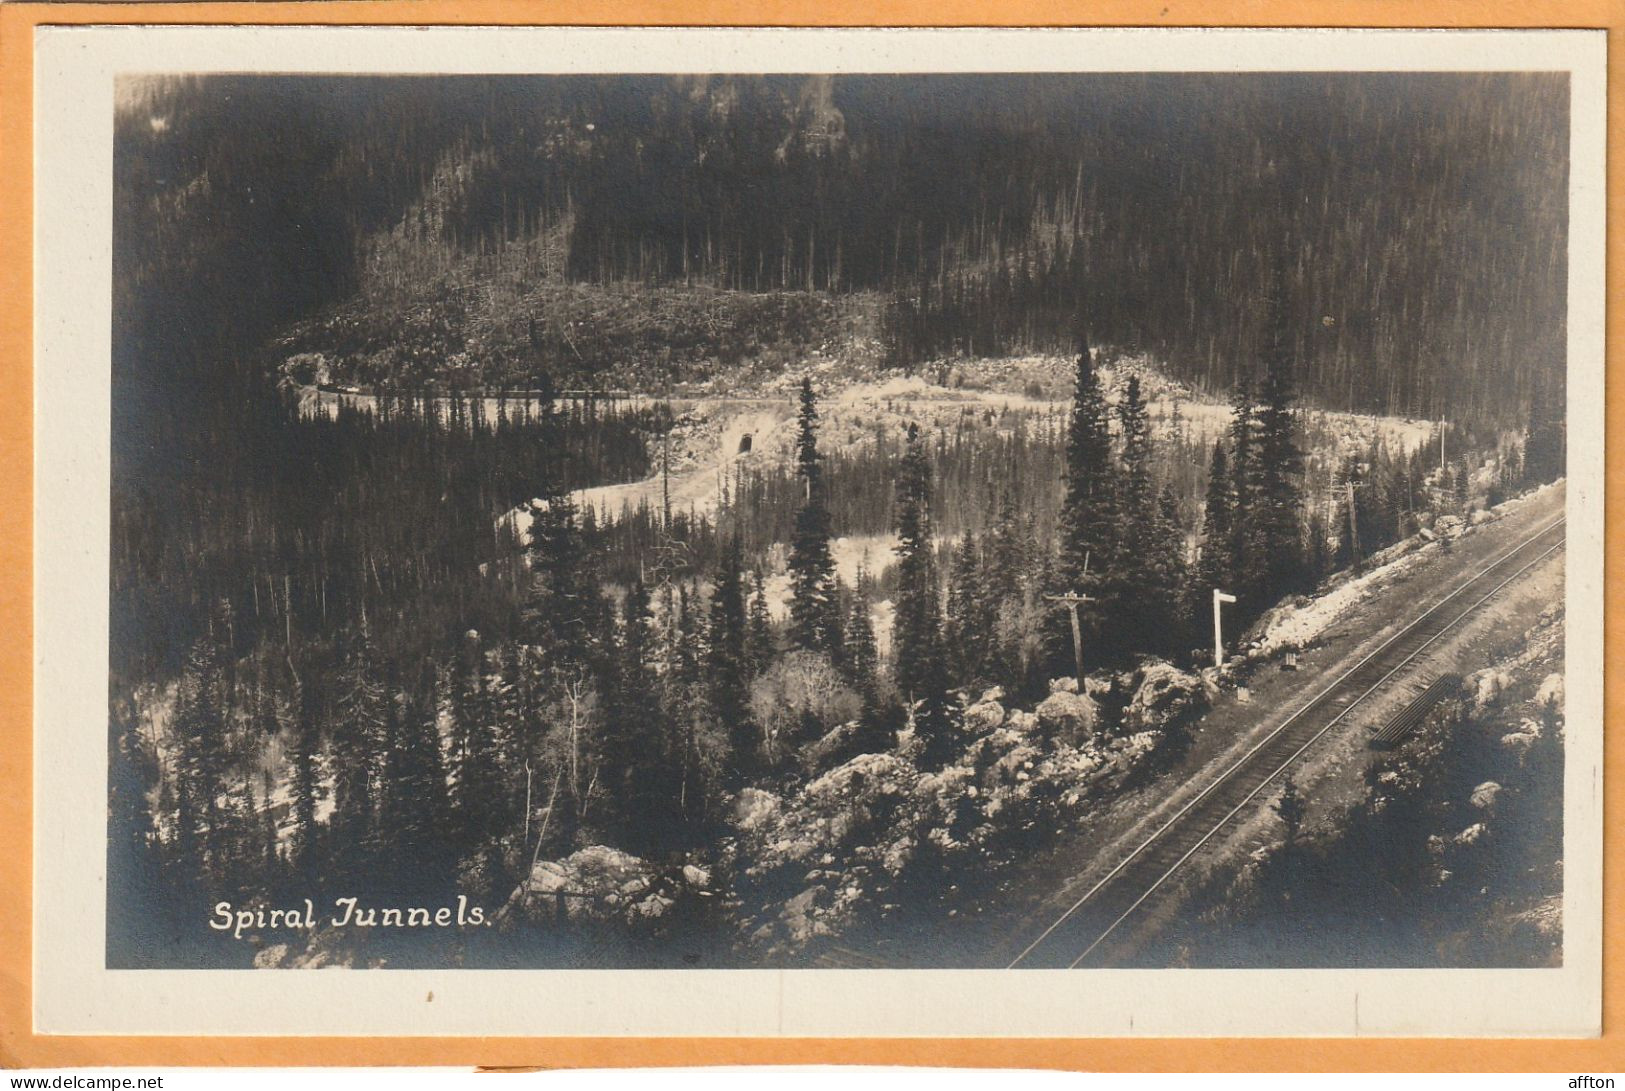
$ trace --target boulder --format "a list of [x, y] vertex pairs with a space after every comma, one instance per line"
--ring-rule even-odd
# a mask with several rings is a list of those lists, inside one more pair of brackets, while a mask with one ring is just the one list
[[828, 934], [829, 929], [823, 918], [826, 914], [818, 906], [819, 898], [829, 893], [823, 885], [816, 885], [805, 890], [785, 903], [780, 914], [780, 919], [790, 940], [796, 944], [801, 945], [820, 935]]
[[966, 709], [964, 715], [964, 729], [972, 735], [981, 735], [989, 733], [1004, 725], [1006, 713], [1001, 704], [984, 696], [982, 700]]
[[1453, 840], [1456, 845], [1461, 846], [1475, 844], [1486, 832], [1487, 828], [1484, 823], [1474, 823], [1456, 835]]
[[1126, 728], [1142, 730], [1163, 729], [1181, 722], [1205, 709], [1209, 702], [1207, 689], [1200, 676], [1181, 671], [1167, 663], [1158, 661], [1147, 664], [1140, 673], [1138, 683], [1122, 717]]
[[735, 805], [735, 822], [741, 830], [754, 831], [766, 828], [776, 821], [781, 811], [782, 801], [774, 793], [747, 786], [740, 792]]
[[1073, 691], [1056, 689], [1035, 709], [1038, 722], [1045, 733], [1052, 735], [1071, 745], [1081, 745], [1093, 737], [1098, 723], [1097, 709], [1094, 701]]
[[1538, 740], [1540, 736], [1538, 725], [1533, 727], [1526, 726], [1525, 730], [1503, 735], [1500, 740], [1500, 745], [1505, 749], [1517, 755], [1521, 761], [1528, 752]]
[[1037, 732], [1039, 728], [1038, 716], [1032, 712], [1024, 710], [1011, 710], [1005, 722], [1005, 729], [1020, 735], [1031, 735]]
[[1497, 704], [1509, 681], [1505, 674], [1496, 670], [1483, 670], [1469, 677], [1468, 682], [1472, 696], [1474, 713], [1481, 713]]
[[1542, 706], [1552, 706], [1557, 713], [1562, 714], [1564, 710], [1565, 696], [1565, 684], [1563, 675], [1558, 673], [1551, 673], [1546, 676], [1538, 690], [1535, 697], [1536, 704]]
[[1470, 801], [1473, 806], [1480, 809], [1489, 809], [1493, 807], [1498, 797], [1503, 790], [1501, 785], [1493, 781], [1487, 781], [1475, 787], [1470, 796]]
[[516, 888], [498, 915], [555, 916], [561, 907], [565, 915], [573, 919], [607, 919], [616, 915], [619, 906], [649, 890], [655, 884], [654, 868], [639, 858], [605, 845], [594, 845], [582, 849], [560, 860], [538, 862]]
[[807, 772], [816, 774], [834, 767], [856, 756], [863, 748], [863, 725], [854, 719], [838, 725], [801, 749], [799, 756], [802, 765]]

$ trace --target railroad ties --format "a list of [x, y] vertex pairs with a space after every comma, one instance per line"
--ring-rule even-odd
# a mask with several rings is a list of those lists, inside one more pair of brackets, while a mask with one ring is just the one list
[[[1134, 956], [1141, 927], [1155, 929], [1157, 914], [1173, 911], [1179, 901], [1178, 884], [1159, 895], [1183, 866], [1226, 830], [1268, 802], [1270, 787], [1319, 741], [1376, 694], [1406, 683], [1405, 671], [1421, 669], [1420, 659], [1443, 637], [1521, 575], [1564, 546], [1565, 520], [1559, 516], [1456, 586], [1292, 712], [1285, 720], [1217, 775], [1053, 920], [1008, 966], [1037, 968], [1120, 965]], [[1400, 739], [1462, 680], [1448, 673], [1431, 683], [1377, 734]]]
[[1463, 679], [1459, 674], [1447, 673], [1434, 680], [1413, 700], [1395, 715], [1372, 736], [1368, 745], [1375, 749], [1391, 749], [1403, 740], [1421, 724], [1431, 710], [1443, 700], [1459, 691]]

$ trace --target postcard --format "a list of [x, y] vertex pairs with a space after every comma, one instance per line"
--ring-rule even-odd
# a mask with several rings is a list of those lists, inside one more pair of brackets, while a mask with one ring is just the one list
[[35, 1028], [53, 1034], [927, 1036], [1561, 1036], [1598, 1034], [1601, 1000], [1604, 40], [1603, 31], [508, 29], [40, 27], [37, 39]]

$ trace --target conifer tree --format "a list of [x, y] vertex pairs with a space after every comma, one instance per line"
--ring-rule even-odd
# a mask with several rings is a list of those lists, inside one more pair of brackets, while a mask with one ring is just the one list
[[1229, 545], [1232, 539], [1231, 520], [1232, 493], [1228, 462], [1223, 440], [1215, 441], [1210, 459], [1208, 481], [1204, 502], [1201, 550], [1188, 601], [1188, 618], [1197, 623], [1208, 615], [1213, 590], [1230, 591], [1232, 576], [1229, 566]]
[[1238, 381], [1232, 395], [1232, 419], [1229, 427], [1230, 537], [1224, 562], [1233, 592], [1244, 601], [1243, 610], [1251, 608], [1251, 602], [1259, 596], [1263, 567], [1252, 533], [1252, 522], [1255, 512], [1256, 480], [1256, 405], [1251, 384], [1245, 377]]
[[[748, 701], [747, 617], [744, 596], [741, 539], [734, 533], [724, 547], [713, 585], [709, 618], [708, 678], [712, 711], [728, 736], [731, 750], [743, 757], [753, 751], [756, 731], [750, 720]], [[736, 757], [735, 768], [743, 772], [745, 763]]]
[[994, 615], [989, 614], [991, 605], [983, 580], [983, 563], [975, 536], [967, 532], [962, 539], [950, 571], [944, 633], [954, 683], [963, 686], [979, 684], [986, 679], [990, 644], [995, 634]]
[[1524, 476], [1528, 484], [1537, 485], [1553, 481], [1565, 473], [1566, 449], [1566, 428], [1564, 407], [1560, 399], [1554, 398], [1546, 382], [1537, 381], [1533, 386], [1530, 403], [1529, 421], [1526, 432], [1523, 453]]
[[598, 765], [612, 819], [618, 828], [618, 843], [638, 852], [655, 845], [667, 847], [681, 817], [675, 800], [680, 787], [680, 755], [673, 750], [674, 736], [655, 671], [656, 641], [652, 603], [647, 586], [637, 580], [623, 600], [616, 666], [601, 680], [606, 704], [603, 728], [598, 741]]
[[312, 687], [304, 683], [296, 683], [295, 702], [299, 712], [293, 728], [291, 772], [293, 832], [290, 847], [290, 854], [294, 872], [307, 882], [314, 880], [319, 857], [319, 831], [316, 816], [318, 803], [325, 796], [320, 765], [320, 735], [319, 712]]
[[1151, 477], [1151, 446], [1149, 417], [1138, 376], [1130, 375], [1117, 406], [1121, 445], [1114, 517], [1117, 521], [1112, 549], [1101, 581], [1101, 612], [1106, 622], [1093, 646], [1109, 661], [1152, 648], [1157, 621], [1145, 609], [1155, 591], [1154, 552], [1156, 548], [1156, 496]]
[[278, 828], [272, 805], [272, 797], [274, 790], [270, 769], [262, 769], [262, 794], [263, 806], [259, 814], [264, 855], [262, 870], [270, 889], [278, 889], [285, 878], [285, 859], [280, 851], [280, 841]]
[[984, 589], [987, 598], [986, 615], [992, 619], [994, 628], [989, 637], [988, 664], [994, 679], [1012, 691], [1023, 685], [1025, 672], [1024, 644], [1031, 638], [1033, 626], [1028, 624], [1030, 602], [1029, 585], [1044, 586], [1035, 573], [1028, 572], [1028, 551], [1023, 528], [1017, 514], [1013, 492], [1007, 491], [999, 505], [997, 518], [989, 533], [985, 556]]
[[713, 717], [704, 674], [707, 653], [703, 622], [685, 585], [678, 585], [672, 617], [667, 630], [670, 643], [666, 651], [667, 672], [665, 680], [667, 719], [673, 734], [671, 743], [672, 771], [675, 777], [675, 800], [680, 823], [686, 826], [701, 821], [706, 815], [708, 781], [706, 763], [701, 741]]
[[445, 838], [448, 814], [447, 780], [438, 727], [439, 697], [436, 684], [438, 672], [430, 668], [417, 693], [402, 693], [394, 713], [397, 725], [395, 742], [386, 758], [381, 811], [385, 852], [399, 892], [406, 895], [433, 895], [450, 880], [450, 860]]
[[847, 652], [843, 665], [846, 676], [859, 691], [867, 695], [876, 689], [879, 666], [877, 645], [871, 616], [872, 604], [872, 581], [865, 566], [860, 566], [852, 595], [844, 632], [844, 644]]
[[176, 767], [176, 805], [174, 851], [182, 879], [188, 883], [223, 879], [227, 861], [227, 819], [220, 799], [227, 791], [226, 779], [230, 761], [230, 746], [226, 716], [228, 696], [222, 663], [223, 649], [217, 639], [221, 631], [217, 622], [211, 633], [195, 641], [183, 669], [176, 705], [174, 731], [178, 741]]
[[747, 624], [747, 655], [752, 676], [758, 675], [768, 668], [777, 654], [766, 594], [765, 579], [761, 570], [754, 572]]
[[894, 678], [901, 697], [912, 710], [915, 730], [923, 745], [922, 759], [930, 768], [942, 765], [952, 756], [954, 740], [943, 643], [931, 514], [931, 472], [917, 424], [908, 425], [907, 444], [897, 481], [898, 581], [894, 635], [895, 655]]
[[568, 494], [553, 494], [533, 503], [528, 551], [531, 561], [531, 584], [522, 615], [526, 637], [553, 662], [584, 662], [589, 654], [589, 628], [592, 600], [596, 595], [591, 581], [582, 570], [584, 560], [573, 504]]
[[[1119, 524], [1108, 405], [1086, 335], [1080, 334], [1073, 397], [1067, 429], [1064, 500], [1059, 515], [1059, 554], [1054, 575], [1055, 592], [1087, 594], [1100, 600], [1104, 572], [1110, 567], [1116, 544], [1114, 536]], [[1070, 621], [1059, 609], [1047, 612], [1046, 655], [1052, 673], [1070, 673], [1074, 662]], [[1098, 634], [1099, 605], [1079, 609], [1086, 641], [1093, 642]]]
[[387, 694], [375, 674], [378, 668], [367, 622], [364, 617], [342, 669], [333, 717], [334, 808], [330, 824], [333, 852], [338, 874], [353, 882], [367, 874], [379, 857], [378, 790], [386, 744]]
[[791, 579], [790, 624], [791, 643], [796, 647], [829, 655], [832, 661], [839, 662], [841, 622], [835, 567], [830, 550], [831, 524], [824, 493], [821, 457], [817, 445], [818, 411], [810, 378], [802, 379], [797, 442], [797, 468], [804, 491], [804, 501], [797, 512], [788, 565]]
[[860, 567], [852, 595], [845, 632], [846, 659], [844, 665], [847, 676], [861, 697], [860, 734], [855, 744], [859, 753], [877, 753], [889, 750], [895, 745], [896, 735], [893, 711], [882, 698], [879, 657], [872, 619], [873, 583], [865, 567]]
[[129, 854], [127, 861], [150, 865], [156, 844], [156, 828], [145, 796], [159, 780], [158, 760], [154, 749], [130, 717], [127, 705], [112, 725], [114, 735], [109, 776], [110, 802], [110, 836], [118, 836]]
[[1280, 277], [1272, 299], [1266, 341], [1265, 376], [1257, 422], [1255, 486], [1248, 513], [1261, 574], [1262, 599], [1254, 603], [1254, 610], [1262, 610], [1280, 596], [1304, 588], [1302, 472], [1304, 459], [1296, 437], [1297, 427], [1293, 412], [1292, 348], [1289, 343], [1283, 282]]
[[471, 630], [464, 636], [463, 647], [453, 667], [450, 708], [454, 742], [453, 765], [455, 776], [452, 798], [453, 812], [465, 846], [478, 851], [503, 833], [499, 800], [504, 786], [498, 744], [485, 672], [485, 655], [478, 632]]
[[1191, 628], [1189, 615], [1182, 608], [1189, 581], [1186, 531], [1180, 519], [1177, 500], [1171, 487], [1165, 485], [1158, 494], [1150, 554], [1151, 569], [1146, 604], [1155, 626], [1149, 633], [1147, 649], [1167, 656], [1184, 651]]

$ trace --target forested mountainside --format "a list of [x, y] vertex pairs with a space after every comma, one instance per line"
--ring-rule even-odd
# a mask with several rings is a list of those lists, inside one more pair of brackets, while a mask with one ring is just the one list
[[[120, 374], [213, 381], [275, 332], [288, 350], [324, 353], [342, 380], [510, 385], [544, 372], [568, 386], [680, 382], [732, 366], [859, 340], [897, 367], [946, 356], [1072, 350], [1080, 312], [1095, 343], [1152, 353], [1196, 388], [1220, 392], [1251, 372], [1259, 350], [1258, 310], [1276, 276], [1294, 284], [1287, 320], [1306, 396], [1327, 406], [1414, 416], [1522, 419], [1535, 384], [1562, 381], [1566, 250], [1567, 86], [1559, 75], [1521, 73], [755, 77], [209, 78], [130, 81], [118, 119], [116, 244]], [[628, 301], [628, 285], [662, 291]]]

